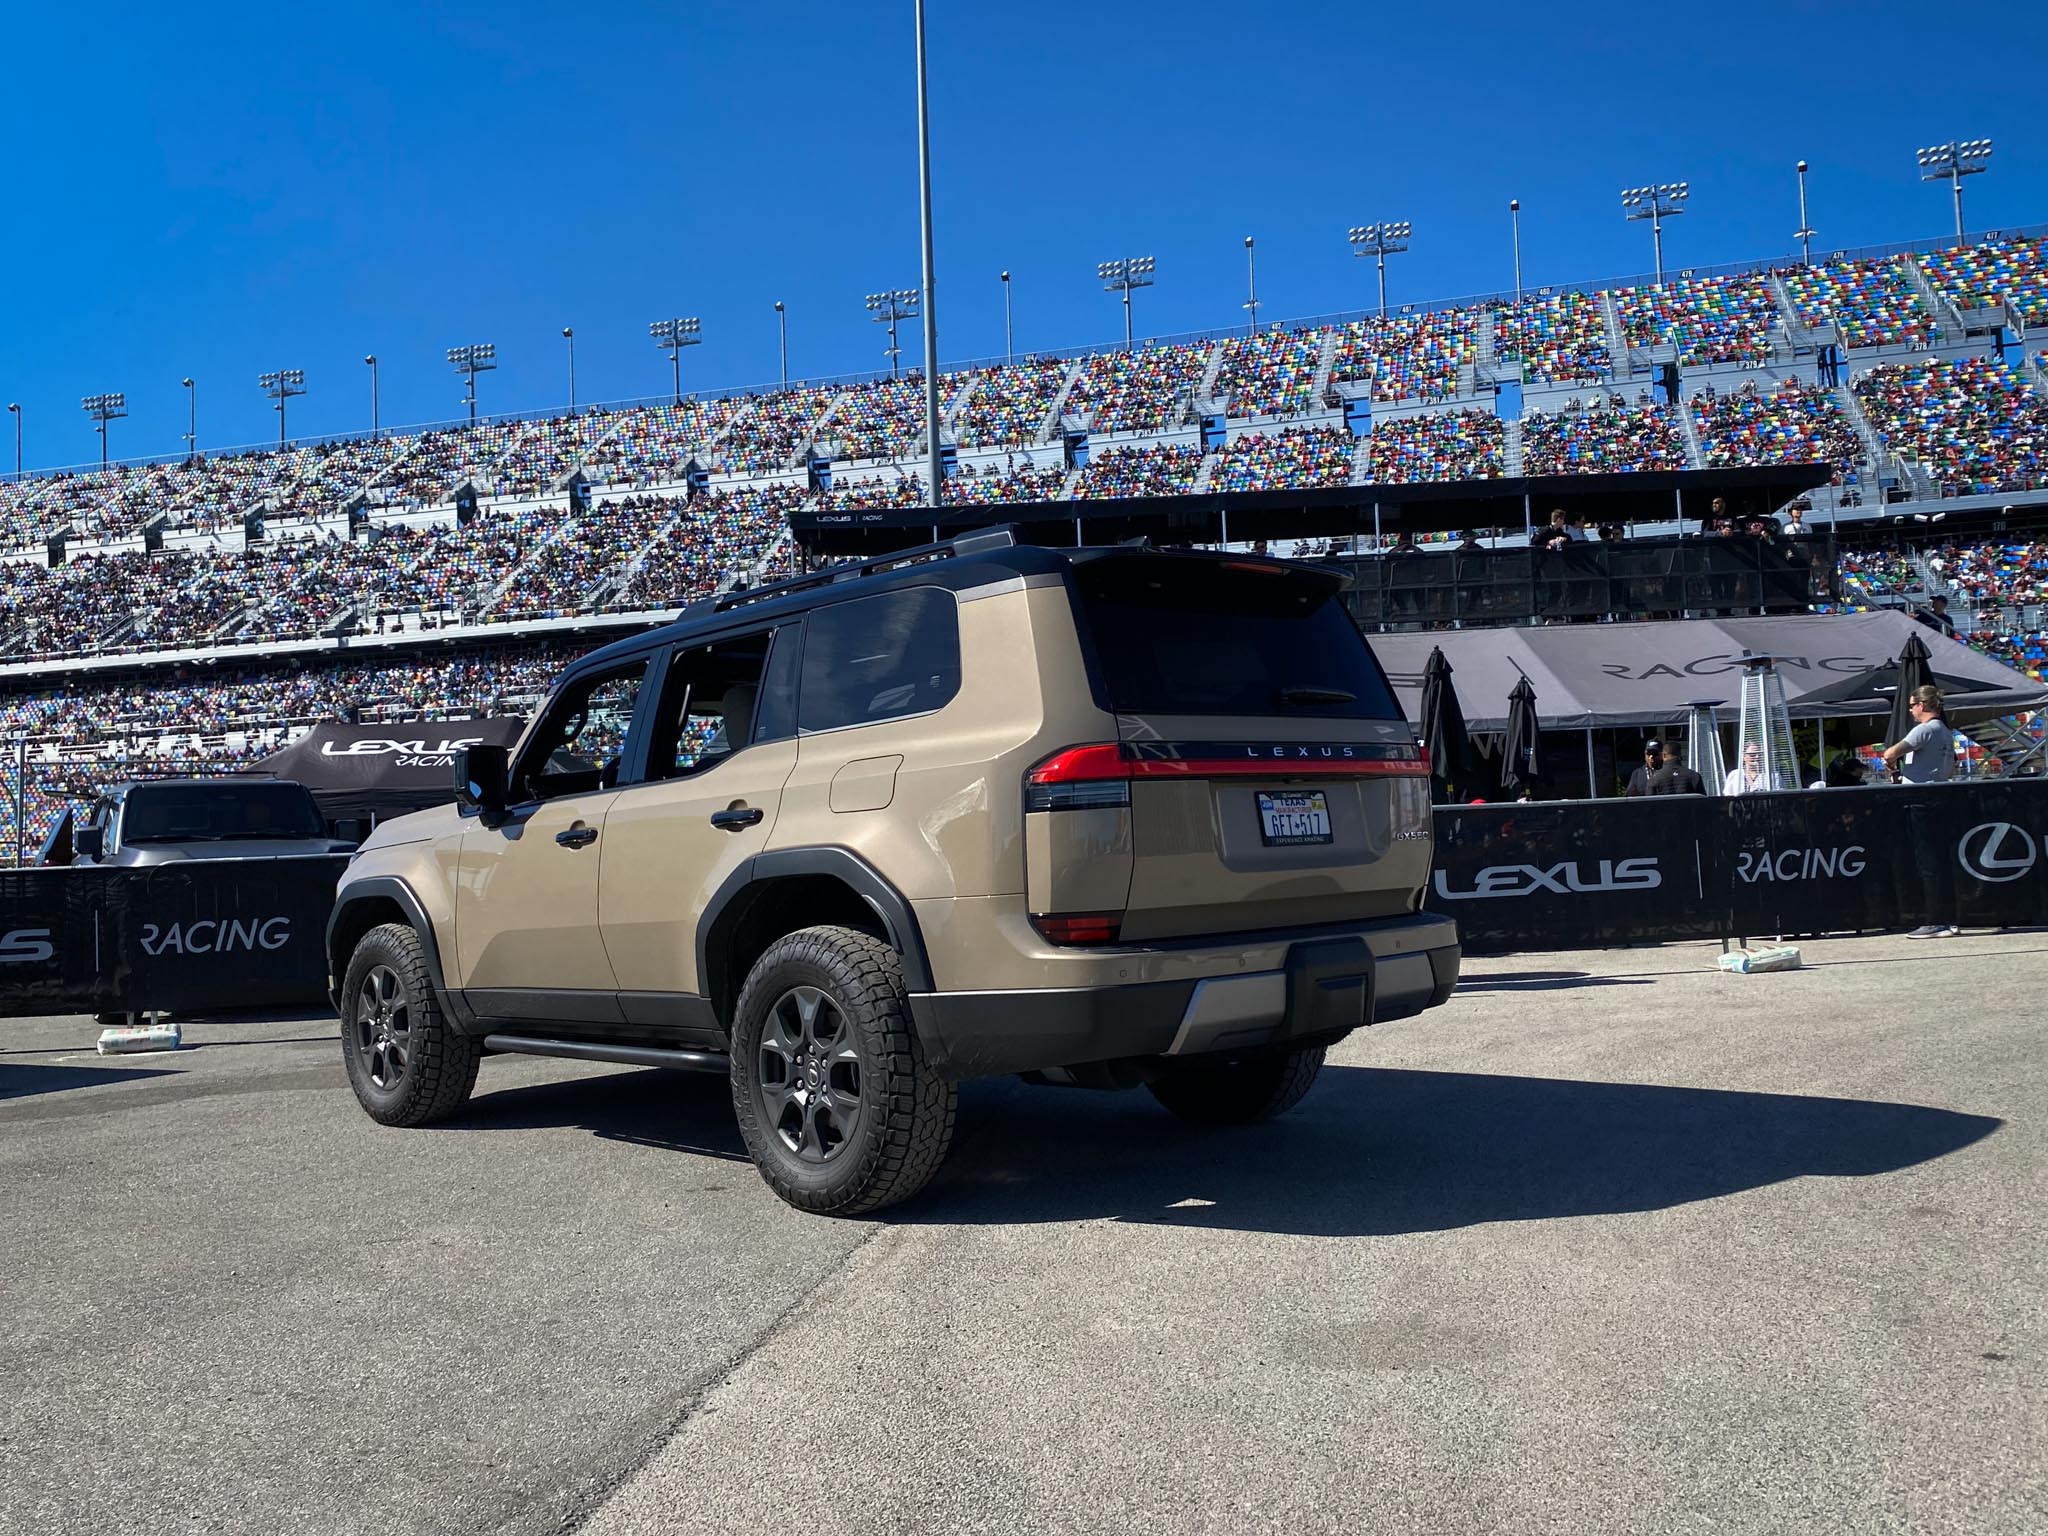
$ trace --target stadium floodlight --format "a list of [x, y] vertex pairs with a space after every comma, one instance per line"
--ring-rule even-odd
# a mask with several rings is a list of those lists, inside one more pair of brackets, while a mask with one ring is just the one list
[[886, 325], [890, 342], [886, 350], [891, 362], [891, 378], [897, 377], [899, 372], [898, 324], [901, 320], [918, 317], [921, 307], [921, 291], [915, 287], [871, 293], [865, 296], [865, 306], [874, 322]]
[[777, 316], [780, 366], [780, 383], [782, 388], [786, 390], [788, 385], [786, 313], [784, 301], [778, 300], [774, 302], [774, 309]]
[[680, 406], [680, 352], [685, 347], [702, 343], [700, 319], [694, 317], [662, 319], [649, 324], [649, 333], [654, 342], [668, 351], [672, 366], [674, 403]]
[[7, 407], [8, 412], [13, 416], [16, 453], [15, 479], [18, 484], [22, 477], [22, 406], [17, 402], [10, 402]]
[[1624, 189], [1621, 198], [1627, 221], [1649, 220], [1652, 226], [1655, 269], [1655, 285], [1661, 289], [1663, 282], [1661, 232], [1663, 219], [1681, 215], [1689, 198], [1689, 182], [1682, 181]]
[[259, 386], [272, 401], [279, 418], [279, 444], [282, 448], [286, 441], [286, 406], [289, 399], [306, 393], [304, 372], [298, 368], [269, 372], [259, 376]]
[[1011, 273], [1006, 269], [1000, 272], [1003, 298], [1005, 330], [1005, 357], [1006, 365], [1014, 361], [1011, 285]]
[[1138, 288], [1151, 285], [1155, 282], [1156, 262], [1153, 256], [1122, 258], [1098, 264], [1098, 278], [1103, 281], [1105, 291], [1120, 292], [1124, 311], [1127, 353], [1133, 350], [1132, 292]]
[[918, 148], [920, 193], [921, 283], [923, 298], [923, 332], [927, 468], [927, 505], [936, 508], [944, 502], [944, 468], [940, 435], [940, 408], [936, 321], [936, 278], [927, 75], [926, 0], [915, 0], [914, 11]]
[[188, 430], [184, 437], [187, 444], [187, 464], [192, 463], [196, 458], [196, 385], [193, 377], [187, 376], [181, 381], [188, 394]]
[[1523, 297], [1521, 251], [1519, 227], [1520, 204], [1518, 199], [1511, 199], [1509, 206], [1511, 218], [1515, 295], [1517, 308], [1521, 305]]
[[1956, 240], [1960, 243], [1965, 235], [1962, 192], [1962, 177], [1985, 172], [1994, 147], [1990, 138], [1950, 142], [1920, 149], [1916, 154], [1922, 181], [1950, 180], [1953, 189]]
[[114, 392], [84, 396], [80, 405], [94, 420], [101, 440], [103, 469], [108, 465], [108, 423], [113, 419], [120, 419], [127, 415], [124, 392]]
[[1817, 232], [1810, 225], [1808, 214], [1806, 178], [1809, 167], [1807, 162], [1802, 159], [1796, 164], [1800, 217], [1800, 226], [1793, 234], [1802, 244], [1802, 265], [1811, 266], [1811, 241]]
[[1254, 237], [1248, 235], [1243, 239], [1247, 257], [1248, 287], [1248, 298], [1244, 305], [1250, 316], [1250, 334], [1256, 336], [1258, 329], [1257, 315], [1259, 304], [1256, 293]]
[[379, 358], [374, 354], [365, 355], [364, 362], [370, 369], [372, 385], [372, 436], [374, 441], [381, 436], [379, 417]]
[[447, 360], [457, 372], [464, 374], [466, 378], [465, 404], [467, 405], [470, 425], [474, 428], [477, 418], [476, 395], [476, 378], [478, 373], [496, 368], [494, 344], [485, 343], [460, 346], [448, 349], [446, 353]]
[[572, 327], [564, 326], [561, 333], [567, 344], [569, 389], [569, 414], [573, 417], [576, 413], [576, 397], [574, 332]]
[[1377, 263], [1379, 314], [1383, 319], [1387, 313], [1386, 276], [1386, 255], [1407, 251], [1412, 233], [1412, 223], [1404, 220], [1375, 223], [1351, 228], [1347, 234], [1355, 257], [1373, 257]]

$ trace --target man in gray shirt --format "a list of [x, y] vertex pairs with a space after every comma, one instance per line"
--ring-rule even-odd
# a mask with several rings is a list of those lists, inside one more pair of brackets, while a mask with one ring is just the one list
[[1903, 740], [1884, 749], [1883, 761], [1894, 769], [1902, 781], [1915, 784], [1951, 781], [1955, 776], [1954, 732], [1944, 718], [1941, 696], [1935, 687], [1928, 685], [1916, 689], [1909, 702], [1909, 710], [1916, 723]]
[[[1883, 759], [1906, 785], [1919, 785], [1952, 781], [1955, 776], [1954, 733], [1945, 718], [1940, 692], [1931, 685], [1915, 688], [1908, 705], [1915, 724], [1902, 740], [1883, 749]], [[1947, 864], [1949, 851], [1941, 838], [1931, 807], [1915, 807], [1911, 820], [1915, 858], [1921, 874], [1927, 921], [1907, 935], [1913, 940], [1959, 936], [1959, 905]]]

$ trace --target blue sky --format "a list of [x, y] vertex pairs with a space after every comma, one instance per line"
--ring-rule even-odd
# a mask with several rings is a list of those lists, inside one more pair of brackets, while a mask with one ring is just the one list
[[[502, 365], [480, 385], [485, 410], [538, 410], [567, 400], [563, 325], [576, 328], [578, 395], [585, 402], [665, 392], [669, 365], [646, 336], [656, 316], [700, 315], [705, 341], [684, 356], [686, 388], [773, 381], [776, 298], [788, 303], [792, 374], [824, 376], [886, 365], [862, 295], [918, 282], [911, 3], [239, 6], [188, 6], [18, 7], [9, 20], [10, 88], [0, 105], [9, 237], [0, 247], [0, 396], [22, 402], [31, 468], [97, 458], [81, 395], [123, 389], [131, 416], [113, 426], [116, 455], [180, 451], [187, 373], [198, 379], [202, 447], [265, 441], [277, 426], [254, 381], [267, 368], [303, 367], [311, 392], [293, 405], [293, 436], [368, 427], [368, 352], [380, 355], [385, 425], [456, 416], [462, 387], [443, 359], [451, 344], [494, 341]], [[1012, 270], [1019, 350], [1117, 338], [1121, 312], [1095, 280], [1094, 263], [1119, 253], [1156, 255], [1159, 283], [1137, 296], [1140, 335], [1241, 323], [1245, 235], [1256, 236], [1264, 319], [1366, 307], [1373, 271], [1345, 248], [1347, 226], [1389, 217], [1415, 223], [1413, 250], [1390, 266], [1394, 303], [1497, 290], [1511, 283], [1507, 202], [1522, 199], [1525, 277], [1531, 285], [1647, 270], [1648, 231], [1621, 219], [1620, 187], [1689, 178], [1693, 205], [1666, 237], [1671, 267], [1766, 257], [1793, 249], [1796, 159], [1811, 161], [1812, 217], [1826, 248], [1941, 235], [1952, 218], [1944, 190], [1917, 182], [1914, 148], [1953, 137], [1994, 137], [1994, 168], [1966, 186], [1972, 228], [2048, 222], [2048, 117], [2010, 62], [2048, 57], [2048, 8], [1992, 4], [1955, 28], [1938, 68], [1923, 64], [1924, 5], [1603, 6], [1145, 3], [1013, 6], [930, 0], [940, 354], [947, 361], [1002, 351], [1001, 269]]]

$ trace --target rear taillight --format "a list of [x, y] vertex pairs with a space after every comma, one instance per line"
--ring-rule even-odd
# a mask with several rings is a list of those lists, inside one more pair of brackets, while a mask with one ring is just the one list
[[1038, 932], [1052, 942], [1071, 945], [1112, 944], [1118, 941], [1122, 913], [1098, 913], [1094, 914], [1068, 914], [1034, 915], [1031, 920]]
[[1116, 808], [1128, 807], [1131, 766], [1117, 743], [1105, 743], [1066, 748], [1036, 765], [1026, 777], [1026, 811]]

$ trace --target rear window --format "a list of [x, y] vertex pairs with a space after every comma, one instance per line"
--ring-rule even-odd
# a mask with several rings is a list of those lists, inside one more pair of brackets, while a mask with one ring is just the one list
[[1272, 574], [1261, 568], [1233, 568], [1221, 561], [1110, 557], [1078, 566], [1073, 579], [1105, 696], [1104, 707], [1120, 713], [1263, 716], [1392, 720], [1403, 717], [1377, 660], [1327, 581], [1304, 572]]
[[308, 791], [296, 783], [209, 784], [142, 786], [128, 792], [119, 835], [124, 846], [138, 843], [275, 839], [314, 839], [326, 835], [323, 823]]
[[932, 711], [944, 706], [958, 692], [961, 674], [956, 600], [949, 591], [919, 586], [816, 609], [806, 617], [798, 711], [800, 727], [805, 732], [824, 731]]

